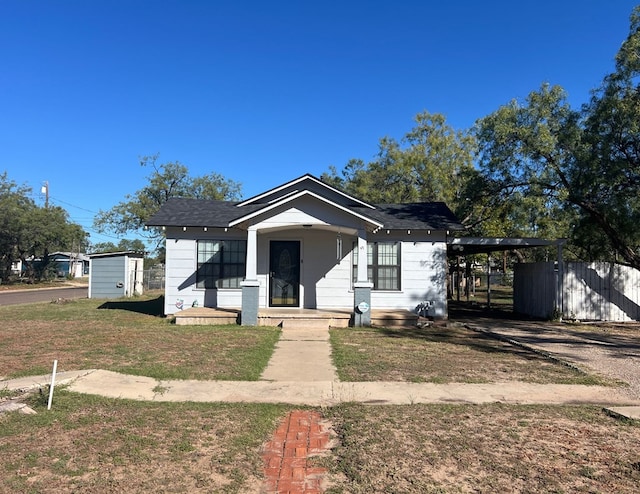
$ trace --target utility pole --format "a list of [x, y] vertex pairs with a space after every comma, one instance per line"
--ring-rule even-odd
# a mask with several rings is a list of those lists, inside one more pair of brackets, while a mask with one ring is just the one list
[[49, 185], [48, 181], [45, 181], [44, 184], [41, 189], [41, 193], [45, 194], [45, 208], [48, 208], [49, 204]]

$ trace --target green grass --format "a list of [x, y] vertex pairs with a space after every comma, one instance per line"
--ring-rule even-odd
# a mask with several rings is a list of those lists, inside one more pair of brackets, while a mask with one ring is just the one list
[[[333, 472], [331, 493], [528, 492], [608, 492], [635, 493], [640, 482], [640, 457], [633, 445], [640, 443], [640, 426], [637, 422], [613, 420], [596, 407], [477, 405], [437, 405], [369, 406], [346, 403], [321, 411], [332, 423], [338, 440], [333, 454], [313, 460]], [[29, 398], [36, 415], [10, 413], [0, 416], [0, 492], [210, 492], [231, 493], [260, 492], [263, 475], [261, 449], [279, 421], [292, 408], [284, 405], [248, 404], [140, 402], [78, 394], [57, 387], [51, 411], [46, 410], [47, 393]], [[277, 328], [177, 326], [153, 314], [160, 302], [150, 297], [104, 308], [100, 302], [85, 300], [64, 304], [42, 304], [0, 308], [0, 374], [49, 373], [53, 359], [59, 359], [59, 370], [102, 368], [158, 378], [229, 379], [256, 379], [268, 361], [280, 333]], [[504, 380], [587, 383], [599, 381], [534, 354], [454, 325], [403, 331], [364, 328], [330, 330], [333, 354], [342, 381], [387, 380], [422, 382], [492, 382]], [[0, 390], [0, 398], [13, 395]]]
[[164, 379], [257, 380], [268, 362], [280, 334], [279, 329], [270, 327], [216, 326], [177, 326], [167, 319], [154, 315], [161, 304], [161, 297], [156, 296], [110, 303], [93, 300], [79, 300], [64, 304], [43, 303], [17, 306], [0, 307], [0, 317], [3, 321], [0, 332], [0, 376], [17, 377], [50, 373], [53, 360], [58, 359], [59, 371], [97, 368]]

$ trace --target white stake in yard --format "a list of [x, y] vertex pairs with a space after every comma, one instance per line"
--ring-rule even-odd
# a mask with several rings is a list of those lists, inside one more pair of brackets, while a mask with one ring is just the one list
[[52, 405], [52, 401], [55, 382], [55, 379], [57, 367], [57, 360], [54, 360], [53, 367], [52, 375], [49, 394], [47, 411], [48, 410], [50, 410]]

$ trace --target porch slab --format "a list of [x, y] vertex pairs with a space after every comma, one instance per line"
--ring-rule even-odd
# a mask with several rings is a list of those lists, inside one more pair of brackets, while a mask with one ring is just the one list
[[[258, 313], [258, 325], [313, 330], [311, 329], [343, 328], [348, 327], [352, 324], [353, 312], [350, 308], [322, 309], [278, 308], [261, 308]], [[174, 314], [176, 325], [217, 325], [240, 324], [241, 308], [220, 308], [192, 307]], [[375, 327], [404, 328], [417, 326], [418, 321], [418, 315], [408, 310], [402, 309], [371, 309], [371, 325]]]

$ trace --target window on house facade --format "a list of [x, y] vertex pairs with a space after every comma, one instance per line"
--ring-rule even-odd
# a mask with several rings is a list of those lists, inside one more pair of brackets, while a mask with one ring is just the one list
[[[373, 290], [401, 290], [401, 274], [400, 242], [367, 242], [367, 270], [368, 281], [373, 283]], [[353, 268], [353, 281], [357, 281], [358, 250], [354, 245]]]
[[201, 288], [240, 288], [245, 275], [246, 257], [246, 240], [198, 240], [197, 245], [197, 264], [196, 287]]

